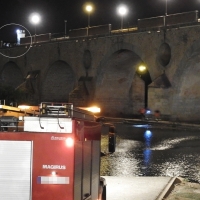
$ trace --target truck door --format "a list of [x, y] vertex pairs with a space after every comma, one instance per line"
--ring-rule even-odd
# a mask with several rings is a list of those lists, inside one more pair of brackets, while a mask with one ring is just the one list
[[10, 200], [31, 200], [31, 180], [32, 174], [31, 170], [32, 162], [32, 142], [30, 141], [15, 141], [1, 140], [0, 143], [0, 199], [5, 200], [3, 199]]

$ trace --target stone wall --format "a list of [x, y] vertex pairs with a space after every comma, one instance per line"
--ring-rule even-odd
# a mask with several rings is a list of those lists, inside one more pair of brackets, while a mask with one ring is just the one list
[[[158, 108], [162, 114], [173, 120], [194, 121], [200, 120], [199, 112], [200, 108], [199, 104], [200, 98], [199, 87], [200, 65], [200, 41], [199, 34], [200, 28], [197, 24], [193, 26], [172, 28], [167, 30], [165, 35], [163, 30], [159, 31], [132, 32], [124, 34], [112, 35], [104, 37], [98, 37], [78, 38], [74, 39], [48, 43], [44, 43], [33, 45], [25, 55], [15, 58], [11, 58], [0, 56], [0, 69], [1, 77], [6, 77], [7, 83], [13, 85], [19, 84], [29, 71], [40, 70], [40, 75], [38, 89], [38, 101], [69, 101], [69, 95], [75, 88], [79, 87], [79, 79], [86, 76], [93, 77], [93, 85], [91, 93], [94, 94], [92, 100], [83, 104], [97, 104], [101, 106], [104, 114], [118, 116], [129, 116], [137, 114], [139, 108], [144, 106], [144, 83], [142, 79], [137, 76], [136, 70], [141, 63], [146, 65], [152, 81], [152, 85], [148, 89], [148, 107], [153, 110]], [[0, 51], [7, 55], [17, 56], [28, 48], [27, 46], [19, 47]], [[157, 78], [164, 73], [167, 76], [170, 87], [163, 87], [162, 83], [157, 82]], [[19, 71], [21, 75], [13, 76], [13, 73], [17, 74]], [[11, 69], [11, 64], [15, 69]], [[81, 99], [75, 99], [76, 102]]]

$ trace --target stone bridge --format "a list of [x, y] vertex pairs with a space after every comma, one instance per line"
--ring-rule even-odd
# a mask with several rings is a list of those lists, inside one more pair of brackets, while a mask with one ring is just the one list
[[[0, 55], [0, 83], [6, 85], [25, 90], [29, 98], [29, 102], [33, 104], [38, 104], [43, 101], [64, 102], [72, 102], [76, 106], [84, 106], [97, 105], [101, 107], [102, 111], [102, 115], [113, 116], [133, 116], [137, 115], [140, 108], [146, 106], [153, 111], [159, 109], [162, 115], [171, 120], [191, 121], [195, 122], [200, 120], [200, 46], [200, 26], [196, 24], [197, 25], [174, 28], [170, 28], [166, 30], [136, 31], [99, 37], [85, 37], [33, 44], [29, 50], [29, 46], [22, 46], [0, 50], [3, 55]], [[143, 74], [138, 71], [138, 67], [142, 64], [148, 68]]]

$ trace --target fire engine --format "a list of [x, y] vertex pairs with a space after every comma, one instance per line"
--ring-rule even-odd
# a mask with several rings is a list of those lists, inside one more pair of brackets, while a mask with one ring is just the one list
[[[71, 103], [60, 103], [42, 102], [38, 110], [31, 110], [22, 111], [21, 109], [3, 105], [0, 105], [0, 195], [0, 199], [5, 200], [84, 200], [106, 200], [106, 180], [100, 176], [101, 131], [102, 123], [96, 121], [96, 117], [90, 112], [73, 107]], [[114, 151], [113, 143], [109, 137], [110, 150]], [[112, 124], [111, 129], [113, 130]]]

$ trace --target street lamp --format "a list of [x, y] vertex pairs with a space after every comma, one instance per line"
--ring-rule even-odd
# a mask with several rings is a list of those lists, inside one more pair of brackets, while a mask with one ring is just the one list
[[137, 73], [144, 82], [144, 102], [145, 108], [147, 108], [148, 100], [148, 82], [147, 77], [148, 71], [146, 66], [142, 63], [141, 63], [137, 69]]
[[88, 29], [90, 26], [90, 14], [92, 11], [93, 10], [93, 6], [91, 4], [87, 4], [89, 5], [86, 5], [85, 9], [88, 14]]
[[146, 71], [146, 66], [144, 65], [140, 65], [138, 68], [139, 72], [141, 72], [141, 73]]
[[33, 40], [36, 40], [36, 25], [40, 23], [41, 19], [40, 15], [37, 13], [32, 13], [30, 16], [30, 21], [33, 25], [34, 23], [35, 29], [35, 39]]
[[127, 14], [128, 10], [126, 6], [124, 5], [120, 5], [118, 8], [118, 13], [121, 17], [121, 30], [123, 30], [123, 19], [126, 14]]

